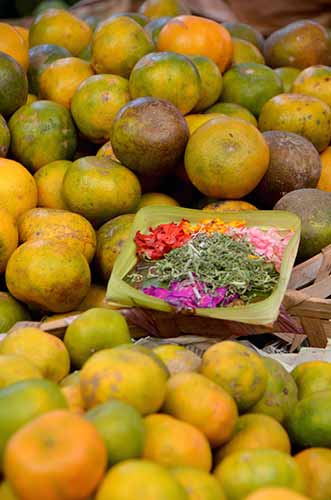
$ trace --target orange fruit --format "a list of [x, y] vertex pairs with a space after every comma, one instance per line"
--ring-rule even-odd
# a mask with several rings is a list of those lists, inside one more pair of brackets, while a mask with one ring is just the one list
[[108, 157], [113, 160], [119, 162], [119, 161], [116, 157], [112, 147], [111, 141], [108, 141], [100, 147], [96, 154], [97, 157]]
[[226, 201], [213, 202], [203, 206], [203, 210], [209, 211], [224, 212], [234, 211], [257, 210], [255, 206], [245, 201], [239, 200], [228, 200]]
[[189, 466], [209, 472], [212, 465], [212, 456], [210, 447], [208, 441], [202, 432], [192, 425], [165, 414], [153, 414], [145, 417], [145, 425], [146, 433], [143, 457], [164, 466], [169, 467]]
[[324, 191], [331, 192], [331, 147], [327, 147], [320, 155], [322, 167], [321, 173], [317, 186], [317, 188], [322, 190]]
[[164, 369], [155, 359], [143, 352], [132, 348], [121, 347], [106, 349], [91, 356], [81, 370], [81, 387], [84, 401], [87, 408], [96, 406], [112, 398], [116, 398], [133, 406], [144, 415], [159, 411], [165, 396], [167, 375]]
[[0, 51], [14, 58], [22, 67], [26, 72], [29, 64], [29, 56], [28, 47], [24, 39], [16, 28], [8, 24], [0, 21]]
[[331, 104], [331, 67], [319, 65], [307, 68], [300, 73], [294, 81], [291, 89], [291, 93], [302, 94], [318, 98], [320, 99], [330, 106]]
[[237, 64], [227, 71], [223, 79], [223, 84], [222, 101], [241, 105], [251, 111], [255, 116], [259, 116], [263, 105], [273, 97], [283, 92], [282, 82], [279, 76], [270, 68], [264, 65], [253, 62]]
[[118, 17], [110, 17], [98, 26], [94, 34], [92, 46], [92, 64], [96, 73], [105, 73], [119, 75], [123, 77], [128, 78], [135, 64], [145, 55], [153, 50], [154, 46], [152, 41], [143, 28], [134, 20], [126, 16], [120, 16]]
[[238, 415], [237, 407], [232, 397], [224, 390], [219, 386], [205, 377], [197, 373], [179, 373], [174, 375], [168, 380], [166, 396], [163, 407], [163, 411], [178, 419], [189, 423], [201, 431], [206, 436], [212, 447], [216, 447], [220, 446], [229, 440], [236, 426]]
[[199, 128], [189, 139], [185, 153], [185, 166], [188, 177], [194, 186], [206, 196], [227, 199], [239, 199], [250, 193], [262, 179], [268, 168], [270, 155], [268, 145], [260, 132], [251, 124], [242, 120], [224, 116], [210, 121]]
[[298, 445], [300, 449], [308, 447], [331, 447], [331, 428], [329, 416], [331, 409], [331, 389], [324, 391], [316, 392], [306, 397], [298, 402], [292, 411], [287, 423], [287, 427], [292, 443]]
[[328, 34], [324, 26], [313, 20], [306, 19], [291, 23], [282, 28], [275, 31], [265, 40], [264, 50], [266, 61], [268, 65], [274, 68], [285, 66], [296, 67], [294, 68], [303, 69], [318, 64], [322, 64], [326, 61], [328, 49]]
[[14, 383], [0, 390], [0, 453], [0, 468], [2, 468], [3, 456], [4, 451], [9, 438], [20, 428], [40, 415], [59, 408], [67, 408], [67, 403], [60, 389], [55, 383], [42, 379], [32, 379]]
[[188, 126], [190, 134], [191, 135], [201, 126], [206, 123], [216, 118], [222, 118], [223, 114], [219, 113], [214, 112], [216, 113], [196, 114], [190, 114], [185, 116], [185, 120]]
[[205, 110], [215, 103], [219, 98], [221, 94], [223, 86], [222, 74], [214, 61], [206, 56], [190, 56], [190, 59], [194, 64], [198, 70], [200, 76], [201, 82], [200, 98], [194, 108], [193, 112], [200, 112]]
[[222, 102], [218, 102], [207, 110], [206, 109], [206, 114], [220, 113], [230, 117], [243, 119], [247, 121], [253, 125], [257, 127], [257, 121], [255, 117], [249, 110], [244, 107], [234, 103], [226, 102], [228, 103]]
[[75, 122], [81, 133], [92, 142], [104, 142], [109, 139], [110, 131], [114, 118], [119, 110], [130, 101], [129, 86], [128, 80], [120, 76], [112, 75], [95, 75], [86, 79], [77, 89], [73, 97], [71, 105], [71, 111]]
[[71, 247], [62, 241], [29, 240], [14, 251], [9, 260], [6, 271], [6, 283], [9, 290], [15, 298], [45, 311], [64, 312], [75, 310], [87, 294], [90, 286], [91, 275], [88, 263], [84, 256], [75, 248]]
[[144, 420], [137, 410], [133, 407], [120, 401], [114, 400], [100, 405], [86, 413], [85, 418], [95, 426], [102, 436], [107, 447], [108, 459], [108, 466], [112, 466], [119, 462], [130, 459], [136, 458], [140, 458], [143, 452], [145, 436]]
[[78, 58], [72, 57], [66, 57], [68, 58], [59, 59], [48, 65], [41, 75], [40, 80], [40, 94], [42, 98], [54, 101], [70, 109], [71, 101], [75, 92], [81, 83], [89, 77], [93, 75], [93, 71], [89, 63]]
[[21, 65], [12, 57], [5, 53], [0, 51], [0, 113], [6, 117], [8, 117], [15, 112], [15, 111], [26, 103], [28, 92], [28, 80], [25, 72]]
[[294, 458], [301, 469], [306, 479], [307, 485], [307, 492], [310, 497], [315, 500], [326, 500], [330, 494], [331, 488], [331, 450], [326, 448], [311, 448], [298, 453]]
[[188, 349], [182, 346], [174, 344], [166, 344], [155, 347], [153, 350], [164, 363], [172, 376], [177, 373], [198, 372], [201, 365], [201, 361], [200, 357]]
[[[145, 188], [145, 192], [155, 190], [155, 186], [162, 176], [170, 175], [182, 160], [189, 134], [188, 127], [182, 114], [176, 106], [168, 101], [151, 97], [143, 97], [132, 101], [121, 109], [114, 120], [111, 132], [111, 141], [115, 154], [121, 163], [139, 174], [150, 189]], [[187, 60], [188, 64], [193, 64]], [[153, 148], [149, 147], [153, 143]]]
[[222, 24], [228, 31], [233, 39], [235, 38], [248, 41], [257, 47], [261, 51], [263, 51], [264, 43], [264, 38], [262, 34], [256, 29], [252, 26], [244, 23], [236, 22], [226, 22]]
[[237, 342], [229, 341], [224, 341], [213, 345], [206, 350], [203, 356], [202, 361], [201, 373], [227, 391], [235, 400], [240, 411], [245, 411], [255, 404], [262, 396], [266, 388], [268, 375], [267, 370], [260, 356], [247, 347]]
[[85, 411], [83, 398], [82, 397], [80, 385], [80, 371], [75, 371], [68, 375], [61, 381], [60, 386], [62, 392], [65, 397], [66, 401], [67, 401], [68, 407], [73, 412], [81, 414]]
[[59, 9], [50, 9], [35, 18], [30, 28], [29, 37], [30, 47], [43, 44], [52, 44], [64, 47], [74, 56], [78, 56], [81, 51], [89, 44], [92, 36], [92, 31], [88, 24], [68, 11]]
[[45, 68], [51, 63], [56, 60], [68, 57], [71, 57], [71, 53], [66, 49], [64, 47], [52, 44], [43, 44], [32, 47], [29, 51], [30, 59], [30, 63], [27, 75], [29, 83], [29, 91], [38, 96], [40, 92], [40, 84], [39, 86], [40, 77]]
[[319, 392], [331, 390], [331, 363], [324, 361], [309, 361], [299, 364], [292, 370], [291, 374], [295, 381], [298, 388], [298, 398], [303, 399]]
[[252, 43], [246, 40], [241, 40], [243, 39], [232, 37], [233, 47], [233, 54], [232, 63], [235, 64], [245, 63], [249, 62], [253, 62], [261, 64], [266, 64], [263, 56], [259, 49]]
[[177, 16], [181, 14], [189, 14], [190, 12], [184, 1], [180, 0], [145, 0], [140, 7], [138, 11], [146, 16], [151, 19], [157, 19], [164, 16]]
[[300, 94], [294, 94], [290, 93], [276, 96], [269, 100], [263, 107], [259, 119], [259, 127], [262, 132], [269, 130], [281, 130], [296, 133], [303, 136], [312, 142], [319, 152], [323, 151], [329, 145], [331, 137], [331, 111], [329, 106], [324, 102], [317, 98]]
[[173, 104], [184, 114], [190, 112], [197, 104], [200, 98], [201, 92], [201, 79], [197, 69], [190, 59], [182, 55], [171, 52], [153, 52], [143, 57], [135, 66], [132, 71], [130, 76], [129, 85], [130, 93], [133, 99], [141, 97], [150, 96], [169, 101]]
[[18, 246], [18, 232], [15, 220], [11, 214], [6, 210], [0, 208], [0, 274], [4, 272], [6, 268], [7, 263], [11, 255]]
[[250, 494], [264, 487], [284, 487], [299, 493], [306, 493], [306, 485], [304, 476], [295, 460], [289, 455], [280, 451], [272, 449], [255, 449], [232, 453], [221, 462], [216, 468], [214, 473], [221, 485], [228, 500], [241, 500], [245, 498]]
[[141, 189], [139, 181], [132, 171], [118, 163], [108, 158], [103, 158], [90, 156], [76, 160], [70, 167], [65, 175], [63, 183], [63, 193], [65, 201], [71, 210], [84, 216], [94, 224], [99, 226], [114, 217], [120, 215], [134, 212], [139, 202], [141, 195]]
[[245, 500], [279, 500], [280, 498], [283, 500], [309, 500], [308, 497], [302, 495], [291, 490], [287, 488], [275, 487], [271, 487], [269, 488], [262, 488], [246, 497], [245, 496]]
[[20, 217], [18, 223], [20, 240], [23, 242], [34, 240], [62, 241], [72, 248], [82, 253], [88, 262], [92, 261], [96, 247], [96, 237], [94, 229], [86, 219], [78, 214], [70, 212], [66, 210], [54, 209], [37, 208], [28, 211]]
[[231, 62], [233, 50], [232, 42], [230, 34], [223, 26], [212, 20], [196, 16], [186, 15], [181, 15], [170, 20], [162, 29], [159, 35], [157, 43], [157, 47], [159, 51], [171, 51], [186, 55], [193, 55], [206, 56], [213, 60], [218, 66], [221, 72], [224, 72]]
[[34, 175], [38, 191], [38, 206], [53, 209], [66, 209], [68, 208], [62, 196], [62, 185], [64, 176], [66, 172], [71, 164], [71, 162], [67, 160], [57, 160], [41, 167]]
[[171, 469], [171, 471], [177, 481], [185, 490], [188, 496], [188, 500], [225, 500], [225, 496], [217, 479], [210, 474], [196, 468], [186, 467], [178, 467]]
[[22, 321], [27, 321], [31, 320], [30, 314], [26, 308], [22, 304], [17, 301], [8, 293], [4, 292], [0, 292], [0, 333], [5, 333], [11, 329], [17, 322]]
[[231, 438], [219, 451], [216, 456], [216, 462], [219, 463], [227, 456], [237, 452], [252, 449], [275, 449], [290, 454], [291, 450], [291, 446], [289, 438], [286, 432], [280, 423], [273, 418], [265, 415], [250, 413], [239, 417], [236, 427]]
[[97, 232], [97, 239], [96, 262], [97, 267], [104, 281], [108, 282], [110, 276], [116, 260], [123, 246], [127, 240], [133, 223], [134, 215], [132, 214], [125, 214], [114, 218], [102, 225]]
[[12, 116], [9, 121], [9, 126], [11, 134], [11, 149], [12, 153], [20, 162], [33, 171], [37, 170], [43, 166], [57, 160], [70, 160], [76, 150], [77, 142], [76, 131], [69, 111], [63, 106], [55, 102], [45, 100], [41, 100], [21, 107]]
[[143, 194], [138, 205], [137, 210], [137, 211], [146, 206], [156, 205], [159, 206], [179, 206], [179, 204], [175, 199], [170, 196], [163, 193], [150, 192], [148, 193]]
[[187, 500], [187, 496], [184, 490], [169, 471], [157, 464], [146, 460], [136, 460], [132, 459], [120, 463], [110, 469], [100, 486], [96, 496], [96, 500], [123, 499], [140, 498], [146, 500]]
[[32, 175], [19, 163], [12, 160], [0, 158], [0, 208], [5, 209], [15, 218], [32, 208], [36, 207], [37, 203], [37, 189], [35, 181]]
[[261, 399], [250, 409], [251, 413], [255, 413], [267, 415], [274, 418], [280, 423], [285, 426], [288, 419], [298, 401], [298, 389], [294, 379], [291, 374], [285, 369], [281, 363], [269, 357], [265, 357], [263, 361], [268, 371], [268, 378], [266, 391]]
[[300, 73], [300, 70], [296, 68], [290, 67], [281, 67], [274, 70], [282, 80], [284, 92], [287, 93], [291, 92], [292, 87], [293, 83], [297, 77]]
[[[57, 410], [48, 413], [37, 418], [19, 430], [9, 441], [6, 448], [4, 462], [4, 468], [6, 477], [20, 497], [30, 500], [35, 499], [37, 485], [39, 498], [59, 500], [66, 498], [69, 500], [84, 499], [92, 494], [105, 473], [106, 465], [106, 448], [100, 435], [93, 425], [82, 417], [65, 410]], [[77, 477], [80, 481], [73, 481], [72, 477]]]
[[0, 354], [0, 389], [11, 385], [17, 382], [25, 380], [42, 378], [42, 375], [39, 369], [27, 359], [21, 355], [11, 354]]
[[59, 382], [69, 373], [70, 365], [70, 361], [68, 352], [64, 344], [60, 339], [37, 328], [33, 327], [24, 327], [15, 330], [6, 336], [3, 340], [0, 346], [0, 354], [22, 356], [27, 359], [40, 370], [41, 374], [46, 378], [55, 382]]
[[111, 348], [123, 344], [127, 344], [131, 342], [131, 338], [128, 326], [124, 317], [119, 313], [109, 309], [97, 308], [93, 308], [84, 312], [68, 326], [64, 338], [64, 342], [69, 352], [72, 364], [76, 367], [80, 368], [89, 358], [94, 353], [103, 349]]

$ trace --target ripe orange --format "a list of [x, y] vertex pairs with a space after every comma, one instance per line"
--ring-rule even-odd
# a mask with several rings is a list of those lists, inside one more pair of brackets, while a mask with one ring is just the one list
[[194, 186], [201, 192], [207, 196], [225, 199], [239, 199], [250, 193], [257, 185], [263, 177], [269, 167], [269, 148], [264, 138], [257, 128], [249, 123], [239, 119], [224, 116], [210, 121], [199, 127], [189, 140], [185, 152], [185, 166], [187, 174]]
[[36, 499], [36, 487], [39, 498], [57, 500], [84, 500], [91, 495], [102, 478], [106, 468], [106, 448], [100, 435], [94, 426], [82, 417], [65, 410], [56, 410], [40, 416], [19, 430], [9, 441], [6, 448], [4, 462], [5, 474], [14, 490], [22, 499], [31, 500]]
[[96, 496], [96, 500], [123, 499], [129, 499], [134, 498], [148, 500], [188, 500], [185, 491], [175, 479], [169, 471], [157, 464], [147, 460], [133, 460], [135, 459], [122, 462], [116, 465], [110, 469], [100, 486]]
[[17, 162], [9, 159], [0, 158], [0, 208], [5, 209], [15, 218], [32, 208], [36, 207], [37, 203], [37, 189], [35, 181], [33, 177], [24, 166]]
[[29, 56], [28, 47], [24, 39], [16, 28], [6, 23], [0, 22], [0, 51], [6, 53], [12, 57], [22, 66], [25, 71], [27, 71], [29, 63]]
[[194, 426], [165, 414], [153, 414], [145, 417], [145, 422], [146, 436], [143, 457], [167, 467], [190, 466], [209, 472], [212, 465], [212, 456], [209, 444], [204, 434]]
[[324, 191], [331, 192], [331, 147], [327, 147], [321, 154], [320, 157], [321, 159], [322, 169], [319, 181], [318, 180], [317, 188], [322, 190]]
[[34, 175], [38, 191], [38, 206], [53, 209], [68, 209], [62, 195], [62, 185], [64, 176], [71, 163], [69, 160], [57, 160], [41, 167]]
[[237, 408], [234, 400], [228, 393], [215, 383], [203, 376], [197, 373], [181, 373], [172, 376], [168, 381], [166, 397], [163, 407], [163, 411], [181, 420], [189, 423], [204, 433], [213, 448], [220, 446], [229, 440], [232, 435], [236, 425], [238, 416]]
[[180, 53], [186, 55], [193, 55], [206, 56], [213, 60], [218, 66], [221, 72], [224, 72], [231, 62], [233, 50], [232, 42], [230, 34], [223, 26], [212, 20], [196, 16], [187, 15], [183, 15], [174, 18], [167, 23], [162, 29], [158, 37], [157, 46], [159, 51], [170, 51]]
[[48, 65], [41, 75], [40, 80], [40, 94], [43, 99], [47, 99], [58, 103], [70, 109], [71, 101], [75, 92], [81, 83], [89, 77], [93, 75], [93, 71], [89, 63], [78, 58], [72, 57], [66, 57], [68, 58], [59, 59]]
[[43, 44], [52, 44], [64, 47], [74, 56], [78, 56], [83, 49], [89, 44], [92, 36], [92, 31], [88, 24], [68, 11], [61, 9], [49, 9], [35, 18], [30, 29], [29, 35], [30, 47]]
[[44, 377], [55, 382], [59, 382], [69, 373], [70, 365], [70, 361], [68, 352], [64, 344], [60, 339], [37, 328], [31, 327], [26, 327], [15, 330], [6, 336], [0, 345], [0, 354], [22, 356], [27, 359], [38, 368]]

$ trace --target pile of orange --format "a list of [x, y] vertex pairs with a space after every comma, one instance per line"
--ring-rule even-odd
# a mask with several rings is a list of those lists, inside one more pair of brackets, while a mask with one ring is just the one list
[[[106, 285], [120, 251], [130, 234], [136, 212], [146, 206], [182, 206], [210, 211], [240, 211], [266, 208], [258, 193], [273, 165], [286, 165], [282, 179], [293, 171], [286, 161], [298, 162], [280, 139], [274, 148], [269, 134], [281, 132], [311, 147], [315, 175], [299, 187], [331, 193], [331, 81], [329, 33], [319, 24], [308, 20], [294, 23], [264, 39], [253, 27], [239, 23], [223, 23], [192, 15], [184, 0], [145, 0], [138, 12], [115, 14], [105, 19], [81, 19], [61, 1], [41, 6], [29, 29], [0, 22], [0, 333], [6, 334], [0, 343], [0, 499], [19, 500], [132, 500], [299, 500], [331, 498], [331, 364], [322, 362], [303, 363], [290, 374], [277, 362], [264, 359], [240, 343], [223, 342], [212, 345], [201, 358], [183, 347], [163, 344], [153, 349], [133, 343], [127, 321], [106, 300]], [[46, 316], [67, 328], [46, 333], [50, 323], [39, 324]], [[10, 330], [16, 323], [33, 319], [38, 323]], [[286, 194], [280, 188], [275, 198]]]

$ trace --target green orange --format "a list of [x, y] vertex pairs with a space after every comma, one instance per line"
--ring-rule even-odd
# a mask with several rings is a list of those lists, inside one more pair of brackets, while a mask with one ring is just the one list
[[129, 82], [125, 78], [115, 75], [94, 75], [83, 81], [76, 91], [72, 99], [71, 106], [71, 110], [74, 120], [80, 131], [86, 138], [93, 142], [105, 142], [109, 139], [110, 131], [114, 118], [121, 107], [128, 103], [130, 99], [129, 88]]
[[27, 167], [35, 171], [53, 161], [60, 160], [71, 159], [76, 149], [76, 134], [74, 125], [68, 110], [59, 104], [49, 101], [37, 101], [31, 104], [28, 104], [22, 107], [13, 115], [9, 121], [9, 127], [11, 134], [11, 149], [16, 158]]
[[223, 86], [223, 81], [221, 72], [215, 62], [211, 59], [205, 56], [190, 56], [190, 59], [194, 64], [198, 70], [200, 76], [201, 82], [200, 98], [192, 111], [196, 112], [200, 112], [205, 110], [215, 103], [219, 98], [221, 94]]
[[218, 102], [208, 109], [206, 110], [206, 114], [213, 113], [220, 113], [230, 117], [243, 119], [255, 126], [257, 126], [257, 121], [254, 115], [246, 108], [238, 104], [227, 102]]
[[131, 339], [128, 326], [124, 317], [118, 312], [108, 309], [97, 307], [84, 312], [68, 326], [64, 338], [64, 343], [68, 350], [72, 364], [77, 368], [81, 368], [91, 355], [100, 350], [114, 347], [118, 345], [130, 343]]
[[101, 226], [97, 233], [96, 264], [103, 280], [107, 283], [112, 271], [115, 262], [124, 244], [128, 238], [132, 225], [134, 217], [134, 214], [124, 214], [110, 220]]
[[96, 407], [88, 411], [85, 416], [97, 429], [103, 438], [107, 448], [108, 458], [108, 465], [111, 466], [129, 459], [140, 458], [143, 452], [145, 436], [145, 430], [143, 418], [135, 408], [126, 403], [116, 400], [112, 400]]
[[143, 57], [135, 66], [130, 76], [130, 92], [133, 99], [146, 96], [151, 96], [156, 98], [168, 100], [177, 107], [184, 114], [189, 113], [198, 103], [201, 93], [201, 78], [198, 70], [191, 60], [183, 55], [170, 52], [153, 52]]
[[250, 110], [255, 116], [259, 115], [264, 104], [270, 99], [276, 95], [282, 93], [283, 89], [282, 82], [279, 76], [273, 72], [273, 70], [265, 65], [251, 62], [236, 65], [226, 72], [223, 79], [223, 85], [222, 100], [225, 102], [236, 103]]
[[127, 168], [117, 162], [107, 158], [91, 157], [80, 158], [74, 162], [66, 172], [63, 183], [63, 193], [65, 201], [71, 210], [82, 215], [92, 222], [99, 226], [115, 216], [134, 212], [139, 202], [141, 194], [141, 190], [139, 182], [136, 176]]

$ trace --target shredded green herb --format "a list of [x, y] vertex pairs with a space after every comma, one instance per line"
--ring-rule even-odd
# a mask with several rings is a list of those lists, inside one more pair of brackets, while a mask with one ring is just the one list
[[[236, 240], [226, 235], [219, 233], [208, 235], [204, 233], [199, 233], [181, 247], [170, 252], [163, 259], [153, 262], [147, 272], [147, 279], [153, 282], [162, 283], [167, 287], [171, 282], [194, 278], [207, 284], [212, 292], [220, 287], [227, 287], [228, 295], [237, 294], [244, 302], [250, 302], [269, 295], [273, 290], [279, 279], [279, 275], [273, 264], [265, 261], [263, 257], [257, 255], [253, 246], [243, 240]], [[137, 270], [127, 277], [132, 282], [137, 282], [142, 275]]]

